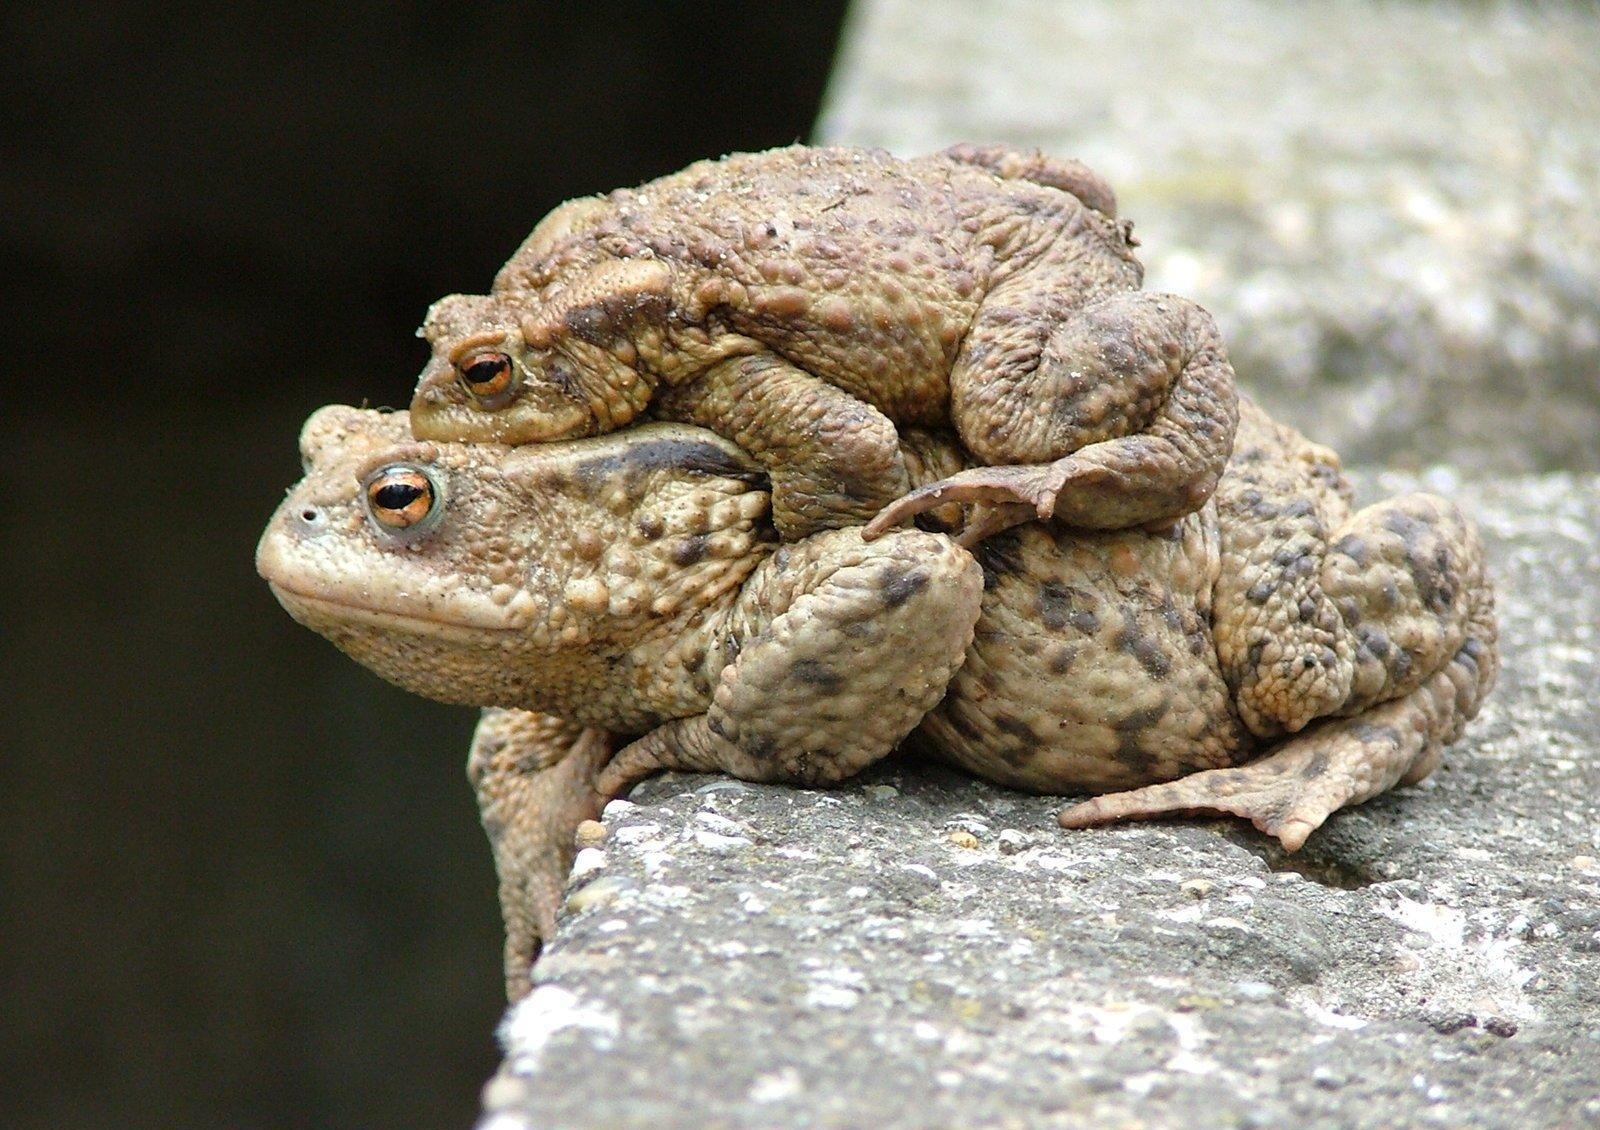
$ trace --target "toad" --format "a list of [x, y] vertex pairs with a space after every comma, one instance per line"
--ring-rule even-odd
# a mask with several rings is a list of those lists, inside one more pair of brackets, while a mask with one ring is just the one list
[[[1037, 515], [1084, 528], [1120, 528], [1170, 520], [1197, 509], [1213, 491], [1228, 454], [1237, 413], [1232, 371], [1212, 318], [1188, 299], [1140, 291], [1143, 272], [1109, 186], [1082, 164], [969, 144], [911, 161], [874, 150], [794, 147], [701, 162], [635, 189], [567, 202], [544, 219], [499, 273], [488, 296], [449, 295], [431, 307], [421, 331], [433, 349], [410, 408], [414, 435], [425, 440], [522, 444], [607, 434], [643, 417], [699, 424], [739, 443], [771, 477], [773, 523], [784, 538], [869, 522], [869, 538], [943, 501], [981, 502], [986, 516], [965, 531], [969, 540]], [[909, 496], [896, 426], [953, 426], [977, 465]]]
[[[1493, 683], [1497, 658], [1492, 596], [1474, 529], [1448, 501], [1413, 493], [1353, 511], [1335, 456], [1244, 404], [1237, 447], [1216, 495], [1199, 510], [1157, 531], [1083, 531], [1034, 522], [992, 536], [968, 553], [945, 530], [894, 529], [869, 542], [858, 528], [827, 530], [784, 545], [773, 526], [769, 477], [741, 448], [699, 427], [654, 422], [611, 436], [521, 447], [415, 441], [406, 416], [331, 406], [314, 415], [301, 434], [306, 474], [273, 516], [258, 549], [257, 567], [290, 614], [384, 677], [431, 698], [486, 707], [469, 762], [501, 879], [508, 993], [525, 994], [532, 958], [551, 931], [578, 821], [657, 769], [725, 772], [748, 780], [827, 785], [851, 776], [904, 741], [1005, 786], [1052, 793], [1106, 793], [1062, 812], [1066, 828], [1196, 809], [1237, 813], [1293, 850], [1334, 811], [1430, 773]], [[944, 480], [969, 462], [951, 438], [908, 429], [900, 452], [912, 483]], [[953, 530], [960, 508], [942, 505], [922, 520]]]

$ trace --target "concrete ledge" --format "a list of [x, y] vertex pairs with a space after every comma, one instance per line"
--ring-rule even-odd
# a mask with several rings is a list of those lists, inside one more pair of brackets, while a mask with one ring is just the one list
[[1144, 240], [1149, 285], [1195, 296], [1220, 316], [1246, 391], [1356, 464], [1464, 467], [1382, 477], [1366, 497], [1422, 485], [1457, 498], [1483, 523], [1501, 599], [1504, 670], [1485, 711], [1430, 781], [1338, 815], [1289, 860], [1240, 823], [1193, 821], [1064, 834], [1054, 823], [1057, 801], [1011, 794], [925, 765], [896, 762], [829, 794], [680, 776], [653, 782], [607, 812], [607, 843], [582, 855], [558, 937], [537, 969], [538, 990], [504, 1022], [507, 1062], [485, 1091], [484, 1127], [1139, 1126], [1570, 1126], [1600, 1122], [1600, 478], [1520, 473], [1554, 466], [1600, 469], [1600, 223], [1586, 187], [1600, 181], [1600, 21], [1584, 6], [1215, 3], [866, 0], [858, 5], [817, 138], [921, 153], [963, 139], [1001, 140], [1081, 157], [1109, 176]]
[[[1057, 801], [1012, 794], [923, 764], [894, 763], [843, 789], [824, 793], [681, 775], [652, 782], [606, 813], [607, 842], [582, 856], [558, 937], [537, 969], [538, 989], [503, 1025], [508, 1061], [486, 1091], [486, 1126], [1013, 1126], [1058, 1125], [1229, 1126], [1334, 1125], [1569, 1126], [1600, 1116], [1600, 695], [1600, 478], [1559, 476], [1451, 482], [1441, 471], [1422, 484], [1456, 495], [1484, 525], [1501, 598], [1505, 659], [1501, 687], [1432, 780], [1338, 815], [1288, 860], [1243, 824], [1195, 820], [1065, 834], [1053, 824]], [[1380, 480], [1382, 494], [1419, 485], [1397, 474]]]

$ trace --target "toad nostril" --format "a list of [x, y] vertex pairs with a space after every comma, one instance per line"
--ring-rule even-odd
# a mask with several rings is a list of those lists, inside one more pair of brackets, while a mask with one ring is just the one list
[[324, 524], [325, 516], [321, 508], [308, 506], [299, 511], [296, 516], [298, 520], [296, 524], [304, 530], [313, 531], [318, 530]]

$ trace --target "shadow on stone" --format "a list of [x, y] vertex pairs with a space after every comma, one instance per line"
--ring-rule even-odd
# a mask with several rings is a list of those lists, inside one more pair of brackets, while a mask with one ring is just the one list
[[1359, 890], [1375, 884], [1409, 876], [1381, 873], [1361, 861], [1343, 857], [1337, 852], [1320, 845], [1315, 837], [1297, 853], [1288, 853], [1278, 842], [1235, 822], [1217, 825], [1229, 841], [1259, 857], [1273, 873], [1292, 872], [1322, 886], [1342, 890]]

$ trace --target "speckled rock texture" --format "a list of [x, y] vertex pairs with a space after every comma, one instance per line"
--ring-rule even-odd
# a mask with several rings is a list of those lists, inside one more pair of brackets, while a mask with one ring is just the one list
[[1082, 159], [1114, 185], [1121, 214], [1134, 220], [1150, 287], [1191, 296], [1217, 316], [1242, 384], [1272, 413], [1355, 461], [1417, 468], [1439, 460], [1474, 470], [1600, 469], [1600, 223], [1600, 14], [1592, 4], [1454, 3], [1304, 5], [1242, 0], [1190, 5], [1166, 0], [976, 3], [954, 0], [865, 0], [858, 4], [816, 137], [919, 154], [964, 139], [1001, 141]]
[[508, 1060], [484, 1092], [483, 1127], [1253, 1127], [1564, 1127], [1600, 1124], [1600, 481], [1600, 348], [1600, 18], [1591, 5], [1162, 3], [1089, 0], [1067, 4], [880, 0], [858, 4], [817, 140], [924, 153], [964, 139], [1007, 141], [1084, 159], [1110, 179], [1143, 240], [1148, 286], [1189, 294], [1218, 315], [1246, 391], [1354, 464], [1433, 469], [1364, 477], [1364, 499], [1419, 486], [1457, 498], [1483, 526], [1501, 606], [1501, 685], [1432, 779], [1337, 815], [1292, 858], [1240, 823], [1201, 819], [1067, 833], [1054, 824], [1059, 802], [1012, 793], [912, 761], [897, 761], [826, 793], [693, 776], [658, 779], [606, 811], [604, 839], [581, 854], [557, 937], [537, 969], [535, 993], [502, 1026]]
[[[1600, 1122], [1600, 700], [1600, 478], [1554, 475], [1462, 484], [1436, 470], [1420, 484], [1456, 495], [1483, 525], [1502, 602], [1503, 682], [1432, 779], [1335, 816], [1298, 855], [1286, 858], [1245, 825], [1204, 819], [1065, 833], [1053, 821], [1059, 805], [902, 760], [829, 793], [679, 775], [650, 782], [605, 812], [606, 838], [580, 855], [558, 936], [536, 969], [536, 992], [503, 1025], [509, 1059], [485, 1092], [485, 1127], [682, 1126], [1577, 1126]], [[1366, 495], [1412, 489], [1416, 479], [1385, 474]]]

